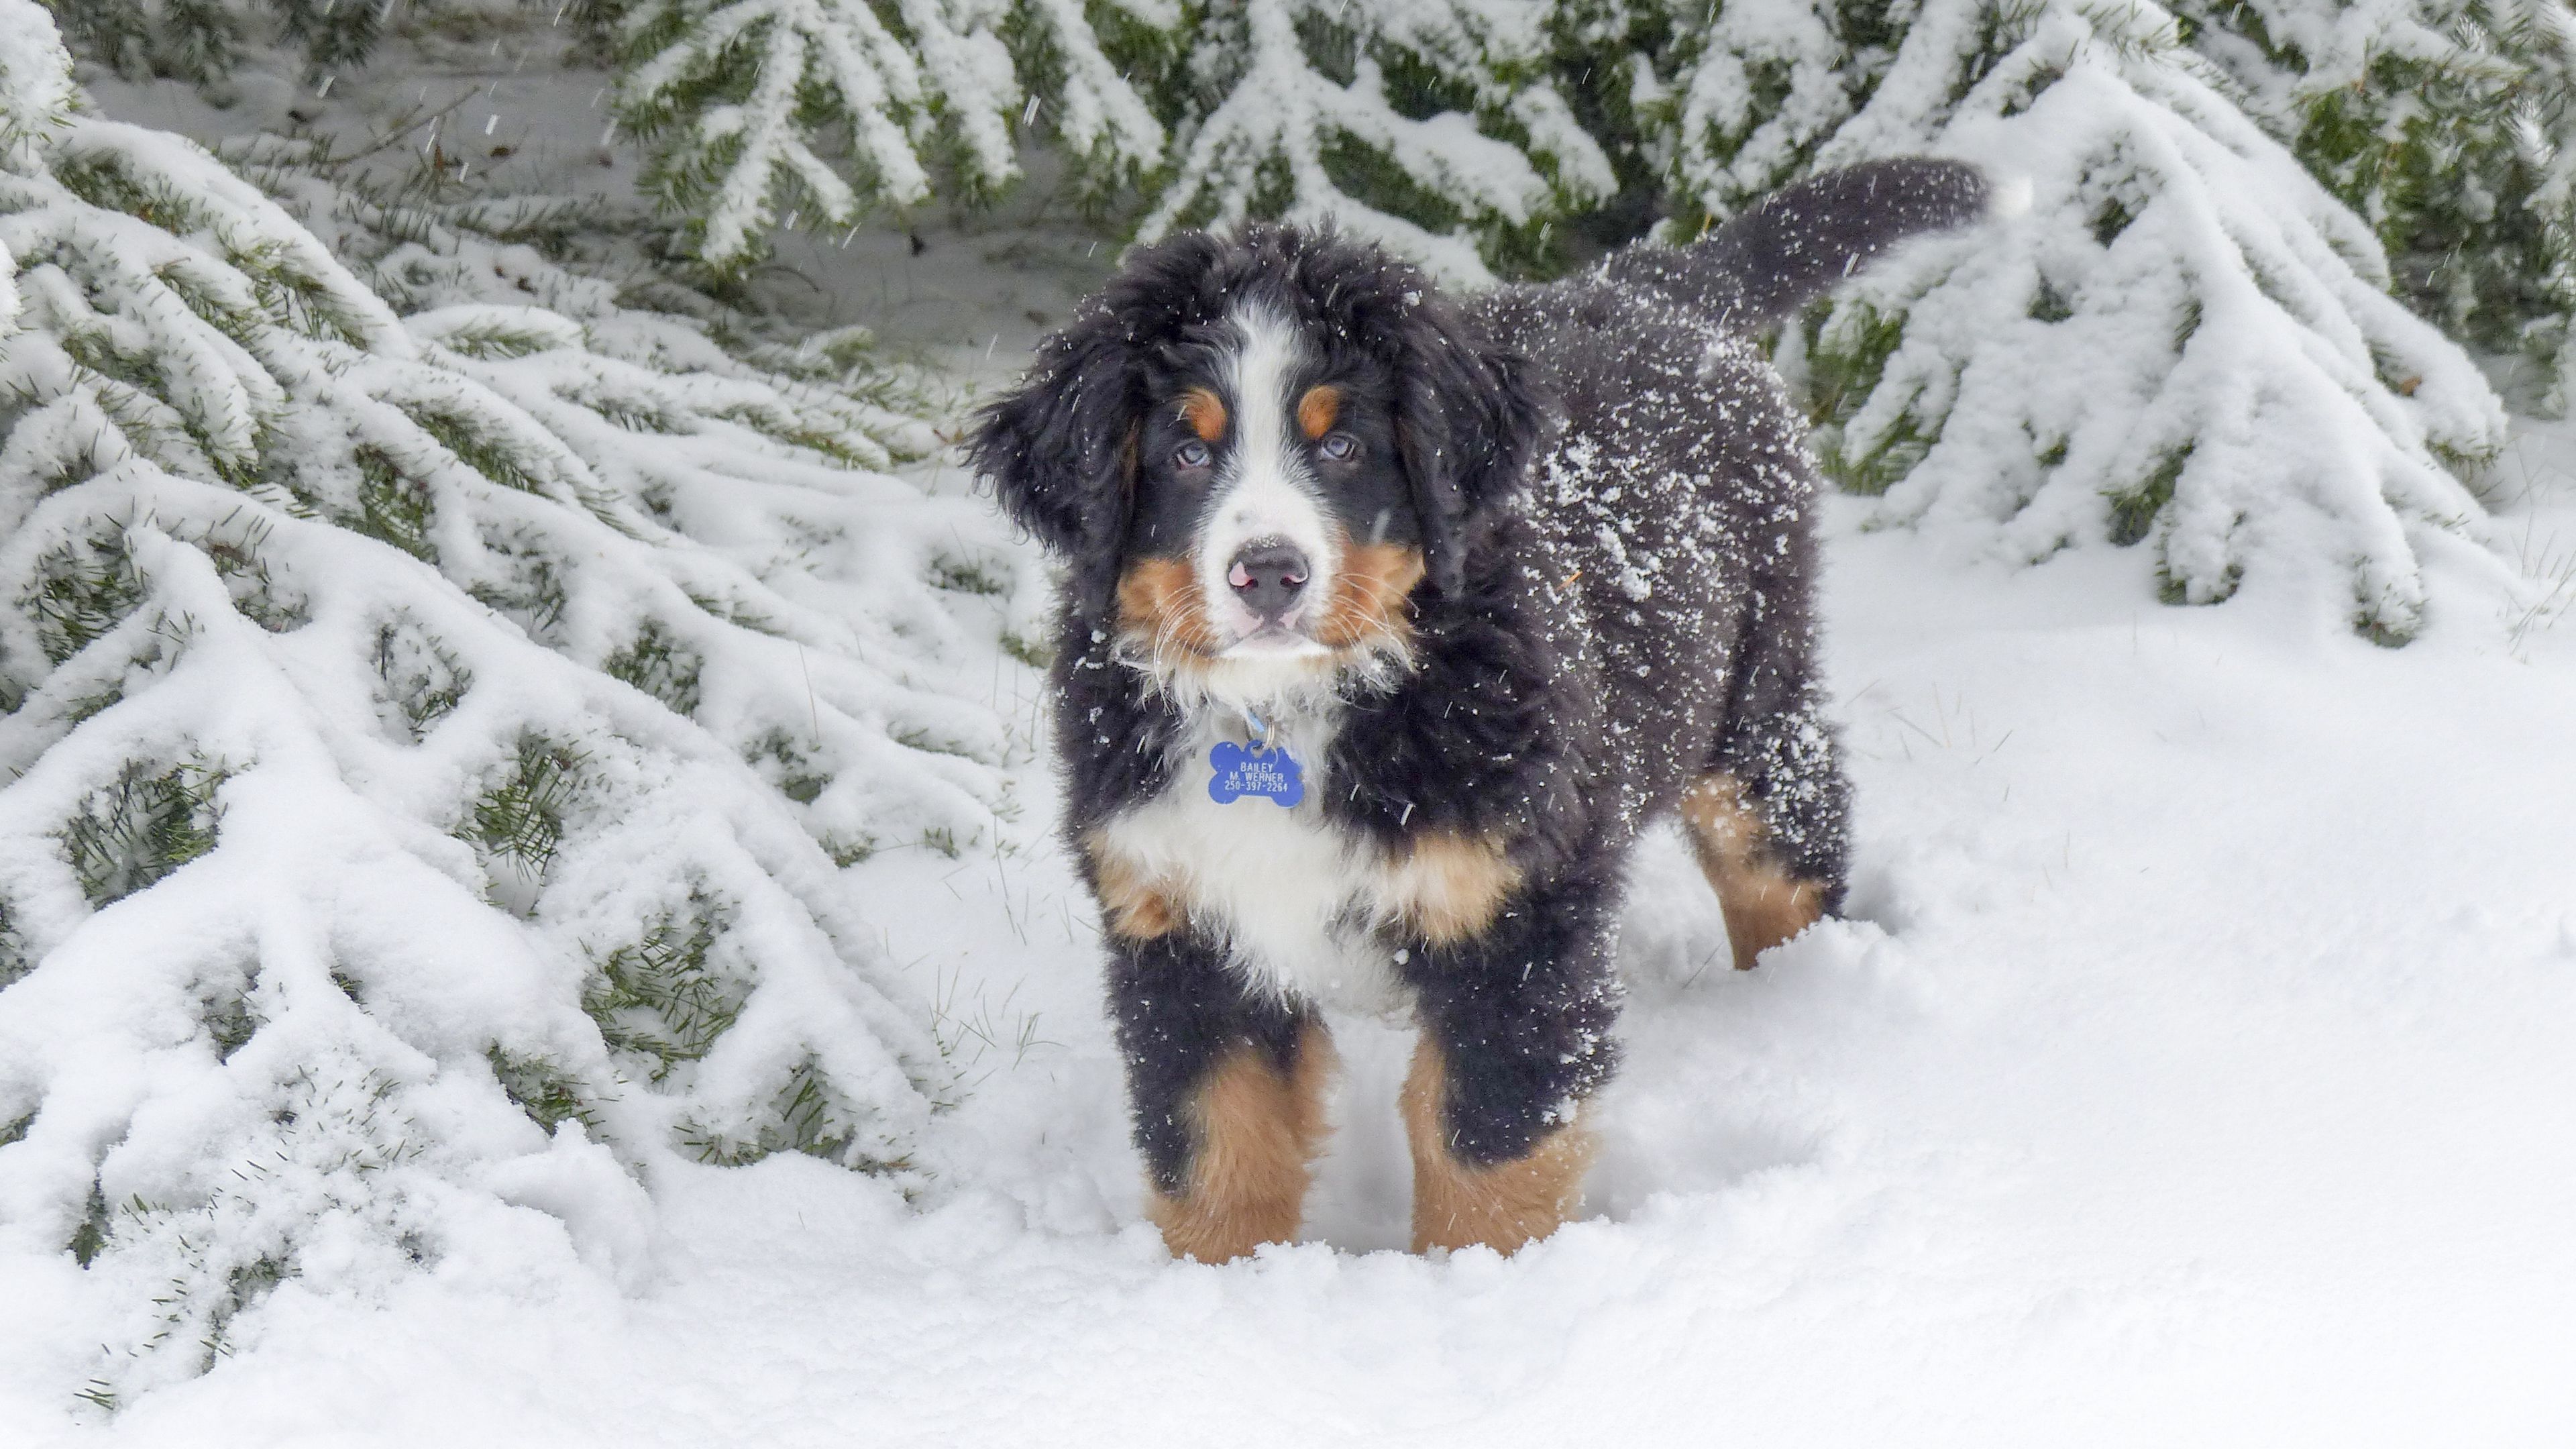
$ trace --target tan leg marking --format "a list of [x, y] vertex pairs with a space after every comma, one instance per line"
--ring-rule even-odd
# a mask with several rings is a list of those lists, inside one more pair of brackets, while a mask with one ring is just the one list
[[1415, 1168], [1412, 1247], [1416, 1252], [1483, 1244], [1507, 1254], [1554, 1231], [1579, 1206], [1583, 1179], [1593, 1157], [1592, 1135], [1580, 1125], [1563, 1126], [1540, 1139], [1525, 1157], [1484, 1167], [1463, 1162], [1450, 1151], [1441, 1111], [1446, 1092], [1443, 1051], [1427, 1034], [1418, 1042], [1400, 1099]]
[[1085, 849], [1093, 865], [1105, 924], [1112, 933], [1134, 940], [1153, 940], [1177, 928], [1185, 914], [1177, 883], [1154, 875], [1129, 856], [1116, 850], [1104, 832], [1094, 830], [1085, 837]]
[[1331, 429], [1337, 418], [1341, 400], [1340, 390], [1328, 384], [1309, 389], [1300, 400], [1296, 412], [1297, 421], [1304, 436], [1311, 440], [1319, 439]]
[[1333, 582], [1333, 594], [1316, 626], [1316, 637], [1329, 648], [1349, 648], [1376, 636], [1391, 637], [1410, 651], [1412, 634], [1408, 597], [1427, 573], [1423, 551], [1412, 545], [1359, 543], [1343, 538], [1342, 560]]
[[1148, 1211], [1173, 1255], [1214, 1263], [1248, 1255], [1261, 1243], [1293, 1241], [1299, 1229], [1314, 1156], [1325, 1129], [1323, 1093], [1336, 1063], [1329, 1036], [1320, 1025], [1310, 1025], [1303, 1035], [1293, 1072], [1281, 1075], [1259, 1049], [1244, 1045], [1217, 1065], [1190, 1107], [1197, 1133], [1187, 1189], [1179, 1198], [1149, 1191]]
[[1490, 837], [1472, 837], [1449, 831], [1426, 831], [1414, 838], [1408, 852], [1389, 861], [1379, 886], [1384, 903], [1402, 922], [1432, 944], [1445, 945], [1472, 938], [1484, 930], [1523, 877], [1520, 869], [1509, 857], [1502, 843]]
[[1202, 441], [1213, 444], [1224, 436], [1228, 421], [1227, 411], [1221, 399], [1205, 388], [1191, 388], [1185, 392], [1178, 406], [1180, 414]]
[[1762, 951], [1793, 937], [1822, 916], [1823, 889], [1818, 883], [1794, 878], [1773, 861], [1760, 824], [1743, 803], [1740, 785], [1730, 774], [1715, 773], [1702, 777], [1684, 795], [1680, 809], [1700, 864], [1720, 899], [1738, 969], [1752, 969]]

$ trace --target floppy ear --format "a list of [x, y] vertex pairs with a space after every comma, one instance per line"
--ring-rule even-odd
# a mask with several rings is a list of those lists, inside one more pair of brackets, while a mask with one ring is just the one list
[[1428, 300], [1407, 319], [1397, 415], [1400, 454], [1423, 531], [1428, 576], [1443, 595], [1456, 596], [1462, 586], [1467, 555], [1479, 522], [1517, 495], [1547, 422], [1548, 404], [1527, 358], [1486, 345], [1444, 301]]
[[1041, 342], [1035, 362], [1016, 388], [982, 410], [965, 448], [972, 467], [992, 480], [1007, 515], [1071, 564], [1077, 606], [1088, 616], [1107, 610], [1132, 507], [1137, 420], [1123, 330], [1108, 309], [1088, 305], [1071, 325]]

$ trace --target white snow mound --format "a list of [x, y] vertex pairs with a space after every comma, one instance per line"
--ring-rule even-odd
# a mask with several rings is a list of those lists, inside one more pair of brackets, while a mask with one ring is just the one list
[[[501, 1282], [568, 1252], [631, 1281], [647, 1262], [656, 1174], [681, 1161], [736, 1163], [788, 1148], [917, 1185], [921, 1131], [952, 1086], [922, 1004], [888, 973], [871, 929], [848, 908], [845, 868], [888, 848], [963, 850], [1010, 812], [1004, 721], [927, 676], [966, 643], [943, 588], [1034, 604], [1040, 581], [983, 510], [871, 471], [924, 427], [735, 361], [680, 322], [622, 312], [516, 250], [433, 232], [378, 260], [451, 302], [401, 318], [286, 211], [187, 141], [75, 114], [62, 51], [30, 0], [0, 0], [0, 91], [9, 97], [0, 209], [0, 963], [0, 1255], [77, 1258], [86, 1325], [55, 1367], [103, 1404], [198, 1370], [230, 1347], [233, 1318], [279, 1283], [379, 1294], [423, 1270]], [[466, 300], [433, 284], [442, 267], [463, 276], [539, 275], [575, 312]]]

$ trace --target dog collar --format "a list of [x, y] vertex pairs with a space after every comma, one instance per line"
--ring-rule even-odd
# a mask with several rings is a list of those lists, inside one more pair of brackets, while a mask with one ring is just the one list
[[1254, 711], [1247, 706], [1243, 712], [1250, 740], [1248, 747], [1221, 740], [1212, 746], [1208, 755], [1212, 773], [1208, 788], [1211, 799], [1222, 805], [1249, 797], [1266, 798], [1282, 808], [1293, 808], [1304, 799], [1303, 766], [1284, 745], [1269, 742], [1269, 729]]

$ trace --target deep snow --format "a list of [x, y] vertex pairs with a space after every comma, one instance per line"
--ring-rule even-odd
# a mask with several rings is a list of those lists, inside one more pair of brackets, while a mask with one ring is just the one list
[[[280, 1290], [231, 1360], [79, 1437], [119, 1444], [1056, 1444], [1565, 1442], [2548, 1443], [2576, 1430], [2576, 1141], [2566, 1129], [2576, 1008], [2576, 629], [2524, 631], [2465, 600], [2405, 651], [2379, 651], [2295, 606], [2160, 607], [2139, 554], [2089, 549], [2028, 570], [1982, 562], [1959, 539], [1854, 531], [1838, 505], [1829, 579], [1834, 662], [1863, 803], [1854, 919], [1818, 928], [1743, 977], [1723, 969], [1715, 910], [1675, 842], [1659, 841], [1631, 890], [1629, 1064], [1601, 1111], [1609, 1136], [1586, 1219], [1515, 1259], [1405, 1257], [1401, 1145], [1389, 1106], [1405, 1043], [1392, 1028], [1344, 1026], [1349, 1072], [1308, 1242], [1229, 1267], [1168, 1264], [1141, 1221], [1083, 901], [1044, 844], [958, 864], [922, 856], [853, 873], [861, 903], [963, 1031], [989, 1032], [988, 1074], [944, 1127], [957, 1176], [916, 1213], [880, 1184], [804, 1159], [690, 1173], [667, 1186], [648, 1287], [624, 1297], [563, 1252], [426, 1279], [372, 1308]], [[0, 1418], [42, 1444], [62, 1435], [63, 1405], [40, 1398], [45, 1330], [76, 1276], [69, 1260], [11, 1266], [18, 1312], [0, 1338]], [[2505, 522], [2576, 540], [2576, 428], [2525, 434], [2557, 468]]]
[[[1829, 509], [1828, 646], [1861, 799], [1852, 919], [1822, 925], [1742, 976], [1725, 969], [1717, 909], [1676, 841], [1656, 840], [1631, 883], [1626, 1069], [1601, 1105], [1607, 1140], [1585, 1219], [1515, 1258], [1403, 1256], [1406, 1167], [1391, 1103], [1407, 1041], [1393, 1026], [1340, 1023], [1347, 1072], [1306, 1242], [1227, 1267], [1169, 1264], [1141, 1215], [1085, 900], [1048, 836], [1046, 763], [1025, 749], [1016, 794], [1032, 804], [1001, 854], [889, 853], [844, 876], [978, 1081], [935, 1131], [945, 1177], [916, 1205], [884, 1183], [791, 1155], [665, 1181], [640, 1286], [621, 1291], [536, 1212], [377, 1304], [323, 1299], [290, 1282], [236, 1326], [237, 1356], [106, 1418], [62, 1393], [87, 1310], [70, 1257], [0, 1262], [0, 1443], [134, 1445], [1688, 1444], [2567, 1443], [2576, 1426], [2576, 814], [2576, 622], [2559, 621], [2576, 589], [2576, 425], [2524, 424], [2494, 484], [2499, 548], [2540, 581], [2511, 599], [2446, 536], [2422, 537], [2433, 601], [2424, 637], [2401, 651], [2369, 646], [2296, 578], [2206, 609], [2161, 607], [2147, 551], [2078, 546], [2034, 568], [1997, 562], [1967, 524], [1866, 532], [1859, 503]], [[1042, 226], [1022, 232], [867, 234], [810, 269], [891, 337], [999, 378], [1092, 264], [1076, 233]], [[1035, 674], [996, 651], [968, 671], [1038, 740]]]

